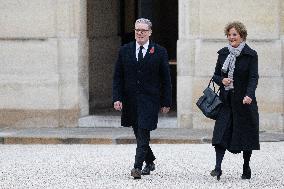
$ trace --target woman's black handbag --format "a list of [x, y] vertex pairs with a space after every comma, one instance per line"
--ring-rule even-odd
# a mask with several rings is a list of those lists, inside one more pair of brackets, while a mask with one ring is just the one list
[[[203, 94], [198, 100], [196, 104], [206, 117], [216, 120], [218, 114], [222, 105], [222, 102], [219, 97], [218, 93], [220, 90], [220, 86], [217, 92], [215, 89], [214, 82], [212, 78], [211, 78], [209, 83], [207, 87], [203, 92]], [[210, 89], [210, 84], [213, 83], [213, 89], [214, 89], [213, 91], [211, 87]]]

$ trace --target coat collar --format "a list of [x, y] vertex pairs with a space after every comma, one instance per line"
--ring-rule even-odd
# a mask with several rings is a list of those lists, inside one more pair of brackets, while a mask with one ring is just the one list
[[[143, 45], [144, 49], [147, 49], [148, 50], [150, 42], [149, 40]], [[135, 45], [136, 43], [136, 50], [139, 50], [140, 46], [136, 41]]]
[[[246, 55], [255, 56], [257, 55], [256, 51], [255, 51], [252, 49], [246, 44], [245, 45], [241, 53], [241, 55]], [[229, 53], [228, 47], [225, 47], [221, 49], [218, 51], [218, 54], [223, 54], [228, 55]]]
[[[136, 43], [134, 40], [132, 43], [131, 41], [129, 45], [130, 49], [130, 52], [132, 60], [133, 61], [137, 62], [136, 55]], [[143, 60], [144, 63], [148, 61], [151, 56], [150, 52], [149, 54], [150, 50], [154, 47], [155, 49], [155, 43], [150, 40], [149, 43], [149, 45], [146, 53]]]
[[152, 55], [151, 53], [150, 55], [150, 51], [152, 48], [156, 48], [154, 46], [154, 43], [151, 41], [150, 40], [149, 45], [147, 51], [144, 58], [144, 63], [148, 61]]
[[134, 41], [132, 42], [130, 42], [129, 45], [130, 52], [129, 53], [132, 60], [132, 62], [137, 62], [136, 55], [136, 42]]

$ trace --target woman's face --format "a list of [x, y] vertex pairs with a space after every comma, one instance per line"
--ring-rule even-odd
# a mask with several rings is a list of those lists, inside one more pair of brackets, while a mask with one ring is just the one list
[[228, 36], [227, 34], [227, 38], [228, 40], [230, 45], [235, 48], [239, 46], [239, 45], [243, 40], [240, 35], [235, 28], [231, 28], [229, 31]]

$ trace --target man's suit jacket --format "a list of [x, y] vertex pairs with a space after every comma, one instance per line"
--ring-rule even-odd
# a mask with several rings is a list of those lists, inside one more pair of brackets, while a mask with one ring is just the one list
[[166, 49], [157, 44], [150, 42], [148, 49], [141, 63], [136, 60], [136, 43], [132, 42], [125, 45], [120, 48], [119, 55], [115, 66], [113, 82], [113, 102], [120, 101], [123, 103], [121, 122], [121, 126], [132, 126], [138, 123], [138, 127], [150, 130], [153, 130], [157, 128], [158, 114], [161, 107], [170, 107], [172, 99], [170, 74], [168, 61], [168, 57]]

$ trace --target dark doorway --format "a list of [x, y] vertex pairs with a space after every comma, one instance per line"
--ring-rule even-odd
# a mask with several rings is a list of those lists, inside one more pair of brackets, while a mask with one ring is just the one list
[[176, 80], [177, 76], [176, 71], [176, 51], [177, 47], [176, 46], [178, 38], [178, 0], [120, 0], [120, 28], [121, 44], [124, 44], [134, 40], [134, 24], [136, 19], [142, 17], [147, 18], [151, 20], [153, 24], [152, 28], [153, 32], [151, 39], [155, 42], [165, 47], [168, 52], [171, 72], [171, 76], [173, 88], [173, 105], [172, 109], [176, 111]]
[[134, 23], [137, 18], [142, 17], [147, 18], [151, 20], [153, 24], [153, 33], [151, 39], [157, 43], [163, 46], [167, 49], [169, 56], [169, 60], [176, 61], [176, 43], [178, 39], [178, 0], [121, 0], [120, 7], [120, 33], [122, 40], [122, 44], [124, 44], [134, 40]]
[[87, 3], [88, 21], [89, 57], [89, 100], [90, 114], [96, 114], [114, 112], [112, 102], [112, 79], [114, 64], [117, 57], [119, 46], [134, 40], [134, 25], [136, 18], [143, 17], [150, 19], [153, 24], [153, 33], [150, 39], [163, 46], [168, 50], [173, 88], [173, 105], [172, 110], [176, 110], [176, 44], [178, 37], [178, 0], [108, 0], [104, 1], [98, 0], [88, 0]]

